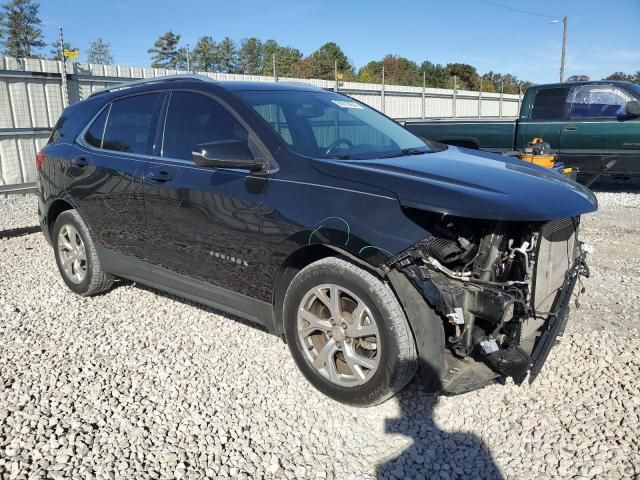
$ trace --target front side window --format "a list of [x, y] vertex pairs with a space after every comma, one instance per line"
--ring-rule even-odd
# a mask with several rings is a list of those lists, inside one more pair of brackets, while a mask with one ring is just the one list
[[625, 107], [627, 102], [634, 99], [628, 93], [616, 87], [607, 85], [584, 85], [575, 88], [571, 95], [571, 111], [570, 116], [572, 119], [587, 118], [610, 118], [625, 114]]
[[532, 120], [562, 120], [565, 116], [567, 96], [569, 91], [569, 87], [562, 87], [560, 88], [554, 88], [542, 89], [538, 91], [535, 97], [531, 116]]
[[229, 111], [212, 98], [198, 93], [174, 91], [171, 95], [165, 124], [162, 156], [175, 159], [192, 160], [192, 153], [198, 145], [232, 139], [247, 141], [248, 135], [244, 128]]
[[102, 145], [102, 149], [138, 154], [151, 154], [156, 130], [157, 114], [162, 103], [162, 94], [154, 93], [133, 96], [114, 101], [109, 112]]
[[327, 92], [301, 91], [268, 91], [238, 91], [237, 95], [258, 113], [267, 124], [288, 144], [290, 149], [302, 155], [319, 158], [362, 159], [386, 157], [417, 153], [427, 153], [435, 149], [396, 123], [369, 107], [344, 96]]

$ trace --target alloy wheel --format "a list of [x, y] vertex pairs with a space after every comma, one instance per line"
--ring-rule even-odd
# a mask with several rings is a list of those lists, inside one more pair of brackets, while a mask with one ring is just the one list
[[370, 309], [362, 299], [349, 290], [334, 284], [323, 284], [310, 289], [304, 296], [299, 306], [297, 316], [297, 333], [306, 357], [315, 370], [334, 384], [345, 387], [351, 387], [364, 384], [371, 378], [377, 369], [380, 361], [381, 348], [380, 335], [376, 321]]
[[83, 282], [87, 273], [87, 257], [85, 245], [77, 229], [72, 224], [65, 224], [60, 230], [58, 236], [58, 251], [62, 270], [67, 278], [75, 284], [79, 284]]

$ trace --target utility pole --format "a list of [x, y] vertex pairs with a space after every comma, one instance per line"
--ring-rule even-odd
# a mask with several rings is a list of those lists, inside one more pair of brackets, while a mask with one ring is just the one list
[[335, 60], [334, 63], [334, 77], [335, 83], [334, 88], [334, 92], [338, 92], [338, 69], [337, 60]]
[[565, 59], [566, 47], [567, 31], [568, 21], [568, 17], [564, 16], [562, 21], [563, 23], [563, 29], [562, 52], [561, 56], [560, 77], [560, 82], [564, 82]]
[[68, 90], [66, 72], [66, 58], [64, 50], [63, 29], [60, 25], [59, 30], [60, 51], [62, 60], [62, 69], [61, 73], [62, 87], [63, 107], [67, 107], [69, 104]]
[[191, 71], [190, 51], [190, 47], [188, 43], [186, 45], [186, 52], [187, 70], [190, 71]]
[[565, 62], [566, 52], [566, 46], [568, 23], [568, 17], [564, 16], [561, 20], [553, 20], [549, 23], [562, 23], [563, 25], [562, 53], [561, 54], [560, 77], [560, 82], [564, 81]]

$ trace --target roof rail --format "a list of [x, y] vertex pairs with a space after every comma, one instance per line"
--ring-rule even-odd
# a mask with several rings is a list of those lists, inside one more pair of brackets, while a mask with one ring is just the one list
[[171, 75], [155, 77], [119, 83], [96, 91], [90, 94], [88, 98], [94, 97], [102, 94], [133, 87], [143, 85], [159, 82], [182, 80], [196, 80], [210, 82], [217, 82], [208, 76], [197, 74], [177, 74], [175, 75]]

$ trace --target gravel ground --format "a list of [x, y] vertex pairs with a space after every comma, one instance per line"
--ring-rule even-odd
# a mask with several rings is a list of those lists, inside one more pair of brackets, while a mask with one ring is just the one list
[[532, 386], [497, 385], [456, 397], [431, 398], [414, 382], [398, 397], [372, 409], [353, 409], [334, 402], [315, 391], [298, 372], [283, 341], [215, 311], [144, 287], [123, 283], [104, 295], [86, 300], [69, 292], [59, 276], [52, 253], [41, 234], [34, 231], [35, 200], [32, 196], [0, 200], [0, 476], [11, 478], [115, 477], [150, 478], [388, 478], [640, 478], [640, 334], [637, 328], [640, 293], [640, 191], [604, 186], [599, 193], [600, 211], [583, 219], [583, 238], [594, 246], [591, 278], [586, 281], [580, 309], [573, 309], [566, 337], [553, 351], [541, 374]]

